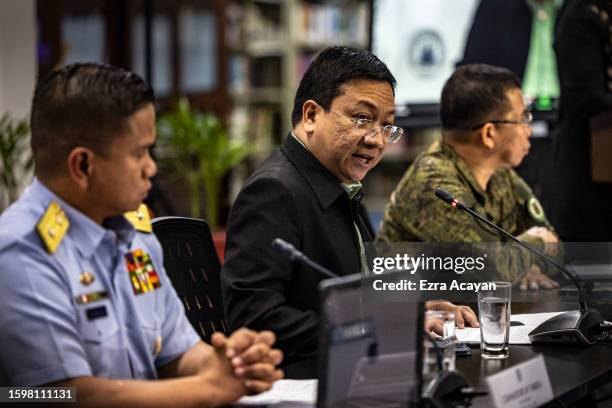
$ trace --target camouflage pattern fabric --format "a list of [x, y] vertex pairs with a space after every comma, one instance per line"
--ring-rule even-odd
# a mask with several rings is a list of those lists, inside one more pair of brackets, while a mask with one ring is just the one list
[[[479, 186], [466, 162], [447, 143], [436, 141], [416, 159], [404, 175], [387, 205], [383, 222], [377, 240], [384, 242], [505, 242], [506, 238], [491, 228], [478, 222], [465, 212], [454, 209], [436, 197], [434, 191], [439, 187], [449, 192], [471, 209], [542, 252], [545, 243], [539, 238], [528, 236], [523, 232], [534, 226], [552, 227], [546, 218], [539, 202], [529, 187], [514, 170], [507, 168], [498, 169], [491, 178], [485, 191]], [[502, 245], [496, 250], [494, 263], [497, 271], [495, 278], [516, 283], [528, 272], [534, 260], [531, 253], [517, 245]]]

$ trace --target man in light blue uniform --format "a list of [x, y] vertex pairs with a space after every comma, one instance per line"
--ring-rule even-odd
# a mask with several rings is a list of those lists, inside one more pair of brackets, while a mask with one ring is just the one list
[[[154, 94], [149, 85], [136, 75], [120, 69], [96, 64], [74, 64], [51, 74], [37, 84], [32, 107], [32, 141], [37, 177], [16, 203], [0, 215], [0, 380], [3, 385], [57, 385], [77, 387], [77, 402], [108, 406], [149, 405], [153, 406], [208, 405], [227, 405], [247, 392], [261, 392], [283, 375], [276, 367], [282, 357], [279, 351], [271, 348], [275, 338], [272, 333], [241, 329], [228, 338], [218, 333], [213, 338], [212, 347], [202, 342], [186, 318], [183, 307], [164, 270], [161, 246], [151, 231], [146, 207], [140, 204], [147, 194], [157, 167], [148, 152], [155, 140]], [[164, 381], [134, 381], [171, 378]]]
[[[162, 366], [178, 357], [200, 340], [185, 316], [182, 305], [164, 271], [160, 245], [153, 235], [137, 231], [124, 216], [108, 219], [105, 227], [99, 225], [52, 192], [36, 179], [18, 202], [0, 217], [0, 283], [0, 299], [13, 299], [10, 303], [3, 300], [0, 327], [3, 349], [15, 351], [2, 356], [3, 366], [12, 383], [19, 385], [42, 384], [73, 377], [96, 375], [108, 378], [157, 378], [156, 366]], [[55, 252], [49, 256], [36, 230], [37, 224], [52, 201], [60, 205], [70, 226]], [[159, 280], [159, 288], [136, 295], [127, 272], [125, 256], [139, 249], [147, 252]]]

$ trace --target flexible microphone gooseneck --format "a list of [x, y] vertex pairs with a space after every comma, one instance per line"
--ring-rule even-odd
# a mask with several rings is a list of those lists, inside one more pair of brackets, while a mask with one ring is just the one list
[[271, 245], [273, 248], [278, 250], [289, 259], [292, 261], [296, 261], [315, 270], [324, 275], [330, 278], [335, 278], [340, 277], [323, 266], [313, 261], [309, 258], [303, 253], [297, 249], [291, 244], [284, 240], [280, 238], [276, 238], [272, 241]]
[[571, 280], [578, 290], [579, 300], [579, 310], [571, 311], [558, 315], [544, 322], [531, 332], [529, 336], [532, 343], [581, 343], [592, 344], [607, 337], [608, 333], [602, 330], [603, 318], [598, 311], [589, 307], [585, 296], [582, 282], [569, 270], [538, 250], [523, 242], [506, 231], [474, 211], [459, 201], [450, 193], [438, 187], [434, 195], [454, 208], [462, 210], [499, 232], [504, 236], [517, 243], [545, 261], [559, 269], [563, 274]]
[[443, 201], [455, 208], [468, 212], [472, 216], [485, 223], [499, 232], [506, 237], [517, 243], [562, 271], [563, 274], [571, 280], [578, 289], [580, 308], [581, 311], [586, 311], [588, 307], [584, 294], [582, 282], [578, 281], [577, 277], [563, 266], [554, 260], [550, 258], [538, 250], [523, 242], [495, 224], [485, 218], [460, 202], [452, 196], [452, 194], [438, 187], [435, 191], [435, 195]]

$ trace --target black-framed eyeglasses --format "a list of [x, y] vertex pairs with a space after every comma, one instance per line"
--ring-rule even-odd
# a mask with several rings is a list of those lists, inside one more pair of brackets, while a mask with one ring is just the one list
[[531, 111], [525, 111], [522, 120], [488, 120], [469, 129], [473, 131], [483, 127], [486, 123], [500, 124], [523, 125], [530, 125], [533, 121], [533, 115]]
[[370, 137], [376, 134], [380, 130], [388, 143], [392, 144], [397, 142], [403, 134], [403, 128], [395, 125], [387, 125], [383, 126], [376, 121], [370, 119], [351, 117], [335, 110], [330, 109], [331, 112], [350, 120], [355, 124], [355, 128], [364, 132], [364, 137]]

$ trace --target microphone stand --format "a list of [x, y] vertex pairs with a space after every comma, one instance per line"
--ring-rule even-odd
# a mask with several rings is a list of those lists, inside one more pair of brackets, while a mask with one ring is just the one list
[[271, 246], [276, 249], [283, 253], [286, 257], [292, 261], [297, 261], [302, 264], [313, 269], [326, 276], [330, 278], [335, 278], [340, 277], [323, 266], [313, 261], [300, 251], [296, 249], [293, 245], [284, 240], [280, 238], [276, 238], [272, 241]]
[[560, 270], [563, 274], [571, 280], [578, 290], [579, 298], [579, 309], [563, 313], [549, 319], [541, 324], [528, 334], [532, 344], [545, 343], [574, 343], [593, 344], [608, 337], [608, 333], [602, 330], [603, 318], [598, 311], [589, 307], [584, 294], [583, 285], [576, 276], [560, 264], [534, 248], [518, 239], [511, 234], [474, 211], [457, 200], [447, 191], [437, 188], [434, 194], [452, 207], [465, 211], [473, 217], [483, 222], [529, 251]]
[[438, 370], [436, 377], [432, 379], [423, 392], [422, 398], [426, 407], [433, 408], [448, 408], [457, 406], [457, 404], [466, 405], [474, 397], [488, 394], [485, 392], [475, 392], [469, 385], [464, 377], [456, 371], [448, 371], [443, 369], [443, 362], [442, 351], [436, 341], [427, 333], [425, 335], [428, 342], [430, 342], [436, 354], [436, 363]]

